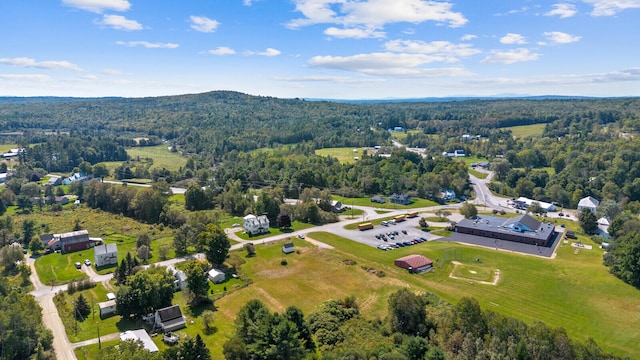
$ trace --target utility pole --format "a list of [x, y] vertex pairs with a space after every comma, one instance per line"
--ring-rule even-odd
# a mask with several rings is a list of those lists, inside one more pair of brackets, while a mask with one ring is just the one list
[[100, 323], [96, 322], [97, 327], [98, 341], [99, 349], [101, 349], [101, 340], [100, 335], [99, 324]]

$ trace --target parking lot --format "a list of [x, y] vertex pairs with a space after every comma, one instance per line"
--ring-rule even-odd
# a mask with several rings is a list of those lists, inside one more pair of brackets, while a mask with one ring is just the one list
[[387, 245], [391, 248], [392, 244], [401, 243], [407, 243], [407, 245], [395, 245], [398, 247], [416, 245], [414, 244], [409, 245], [412, 240], [423, 238], [423, 242], [435, 239], [439, 237], [417, 229], [419, 218], [413, 218], [397, 223], [391, 223], [386, 226], [382, 225], [377, 225], [372, 229], [363, 231], [355, 230], [345, 230], [347, 233], [340, 235], [361, 243], [374, 247], [381, 245]]

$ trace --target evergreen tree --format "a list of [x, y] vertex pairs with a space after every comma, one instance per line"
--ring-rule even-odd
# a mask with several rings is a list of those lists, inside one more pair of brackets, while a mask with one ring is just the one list
[[83, 294], [80, 294], [77, 298], [74, 304], [74, 313], [77, 320], [82, 320], [84, 319], [90, 314], [91, 310], [89, 305], [86, 299]]

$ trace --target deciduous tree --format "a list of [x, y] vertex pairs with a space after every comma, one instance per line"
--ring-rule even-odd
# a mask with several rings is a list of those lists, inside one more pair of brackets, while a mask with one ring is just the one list
[[223, 230], [218, 226], [214, 224], [208, 224], [205, 230], [198, 235], [198, 245], [205, 254], [209, 262], [216, 268], [220, 268], [224, 262], [228, 254], [230, 247], [229, 241]]

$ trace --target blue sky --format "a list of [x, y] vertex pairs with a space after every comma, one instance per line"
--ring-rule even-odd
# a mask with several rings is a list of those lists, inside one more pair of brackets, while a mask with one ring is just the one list
[[232, 90], [257, 95], [293, 98], [369, 99], [474, 95], [481, 96], [511, 94], [541, 95], [640, 96], [640, 0], [576, 0], [568, 1], [474, 0], [452, 1], [392, 0], [1, 0], [0, 9], [0, 96], [116, 96], [137, 97], [194, 93], [216, 90]]

